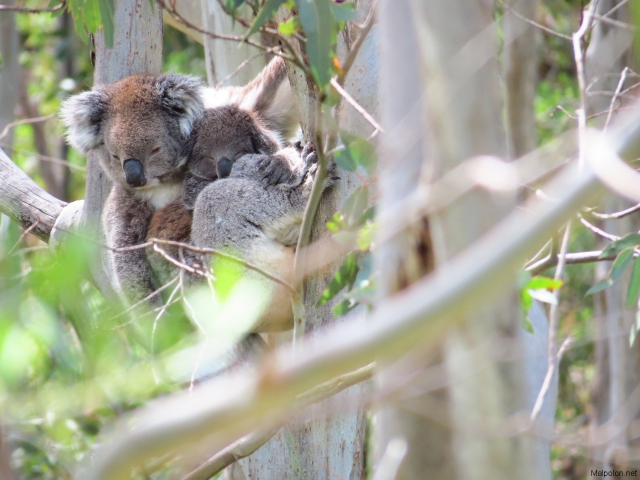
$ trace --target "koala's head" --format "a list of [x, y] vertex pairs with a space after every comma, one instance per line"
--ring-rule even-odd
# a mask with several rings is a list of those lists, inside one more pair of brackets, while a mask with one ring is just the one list
[[258, 153], [271, 154], [276, 152], [280, 147], [279, 138], [263, 125], [260, 118], [248, 111], [240, 109], [237, 105], [227, 105], [206, 110], [204, 117], [196, 123], [194, 131], [194, 144], [189, 163], [189, 170], [198, 177], [212, 181], [218, 178], [223, 178], [228, 176], [235, 161], [246, 154]]
[[184, 170], [191, 148], [190, 136], [195, 122], [202, 117], [204, 109], [201, 97], [202, 85], [198, 79], [178, 74], [163, 74], [159, 75], [137, 75], [126, 78], [112, 85], [97, 86], [92, 90], [71, 97], [63, 103], [60, 116], [67, 129], [67, 139], [72, 146], [84, 153], [94, 149], [100, 150], [100, 157], [107, 172], [114, 182], [133, 188], [146, 188], [179, 181]]
[[245, 154], [254, 153], [271, 154], [282, 148], [295, 133], [299, 125], [299, 119], [292, 90], [287, 75], [285, 64], [281, 57], [275, 57], [254, 80], [244, 87], [234, 87], [217, 90], [209, 89], [205, 91], [204, 96], [206, 111], [204, 116], [196, 125], [194, 133], [194, 145], [188, 168], [198, 176], [211, 180], [228, 175], [234, 161]]

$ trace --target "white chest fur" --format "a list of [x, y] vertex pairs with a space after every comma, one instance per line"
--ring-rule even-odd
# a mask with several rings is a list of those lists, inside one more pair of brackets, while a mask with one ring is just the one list
[[157, 210], [176, 200], [183, 194], [183, 185], [180, 183], [178, 184], [159, 185], [144, 189], [139, 190], [139, 195], [146, 200], [150, 202]]

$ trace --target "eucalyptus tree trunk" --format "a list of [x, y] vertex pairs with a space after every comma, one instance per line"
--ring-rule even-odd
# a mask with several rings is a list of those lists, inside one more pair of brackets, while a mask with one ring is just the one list
[[535, 149], [537, 141], [534, 106], [537, 83], [537, 56], [539, 33], [535, 27], [523, 19], [535, 19], [537, 0], [510, 0], [505, 2], [503, 17], [504, 51], [503, 55], [505, 88], [506, 126], [510, 149], [510, 157], [517, 158]]
[[[326, 478], [358, 480], [366, 477], [366, 416], [363, 408], [353, 410], [353, 405], [369, 389], [367, 384], [352, 387], [300, 413], [297, 420], [280, 430], [272, 439], [250, 456], [239, 461], [227, 469], [225, 478], [236, 480], [246, 479], [261, 480], [300, 479], [311, 480]], [[379, 29], [374, 25], [360, 49], [355, 62], [345, 80], [344, 86], [348, 93], [376, 119], [378, 114]], [[331, 265], [321, 271], [306, 282], [305, 294], [306, 324], [306, 338], [311, 337], [324, 326], [338, 322], [331, 310], [333, 302], [317, 308], [316, 302], [333, 276], [337, 265]], [[340, 171], [341, 180], [325, 194], [316, 215], [311, 242], [327, 235], [326, 223], [359, 184], [356, 175]], [[289, 77], [295, 92], [305, 139], [312, 140], [315, 130], [315, 93], [310, 90], [302, 73], [290, 67]], [[350, 106], [343, 101], [336, 107], [341, 127], [354, 134], [366, 138], [374, 129]], [[338, 39], [339, 58], [343, 61], [358, 34], [356, 29], [340, 32]], [[369, 0], [357, 1], [359, 22], [363, 22], [373, 3]], [[319, 417], [312, 412], [322, 412]]]
[[[637, 369], [640, 359], [638, 341], [631, 349], [629, 345], [629, 333], [635, 322], [636, 309], [625, 308], [629, 277], [627, 273], [612, 286], [594, 295], [595, 349], [595, 375], [591, 390], [593, 408], [590, 417], [590, 425], [593, 429], [611, 420], [625, 409], [630, 395], [639, 384]], [[588, 97], [588, 114], [600, 114], [595, 121], [599, 129], [606, 126], [615, 93], [619, 86], [626, 88], [636, 81], [631, 79], [622, 80], [623, 72], [630, 62], [630, 49], [633, 39], [633, 33], [626, 29], [600, 21], [594, 27], [586, 57], [587, 84], [592, 85], [591, 90], [599, 92], [611, 92], [611, 95], [593, 95]], [[597, 442], [591, 450], [592, 468], [601, 470], [640, 469], [640, 460], [629, 452], [629, 448], [638, 448], [640, 441], [628, 441], [624, 429], [620, 428], [618, 433], [609, 437], [604, 443]], [[604, 220], [600, 226], [607, 232], [619, 236], [639, 230], [640, 224], [637, 214], [620, 219]], [[629, 202], [615, 195], [608, 195], [604, 202], [604, 211], [609, 212], [621, 211], [629, 207]], [[630, 13], [627, 5], [623, 5], [609, 16], [613, 19], [622, 22], [630, 22]], [[598, 6], [598, 14], [603, 15], [622, 2], [619, 0], [601, 0]], [[596, 263], [596, 282], [607, 276], [610, 263]], [[628, 101], [623, 97], [613, 102], [613, 109], [626, 105]], [[609, 242], [601, 240], [602, 247]], [[592, 441], [596, 442], [601, 439], [593, 437]]]
[[[408, 198], [421, 182], [434, 182], [470, 157], [481, 155], [507, 156], [507, 139], [502, 124], [502, 109], [493, 3], [486, 1], [454, 1], [415, 0], [402, 7], [396, 2], [385, 0], [380, 3], [384, 34], [382, 44], [394, 44], [401, 35], [407, 43], [394, 51], [382, 70], [390, 73], [381, 95], [389, 106], [384, 115], [388, 146], [382, 151], [380, 181], [380, 214], [395, 203]], [[486, 305], [468, 313], [464, 327], [441, 345], [439, 358], [422, 358], [416, 351], [380, 374], [381, 395], [409, 381], [424, 387], [396, 392], [394, 403], [381, 409], [377, 423], [376, 454], [382, 465], [392, 440], [397, 438], [406, 443], [406, 453], [395, 478], [403, 480], [426, 478], [505, 479], [550, 478], [550, 472], [541, 471], [535, 463], [532, 441], [524, 435], [510, 436], [506, 433], [510, 415], [526, 410], [530, 402], [522, 363], [499, 364], [494, 353], [498, 348], [517, 345], [520, 334], [515, 289], [510, 289], [491, 299]], [[419, 229], [405, 232], [387, 244], [379, 245], [376, 252], [383, 295], [405, 287], [430, 268], [424, 249], [431, 247], [435, 268], [445, 268], [448, 260], [472, 243], [505, 215], [515, 205], [512, 196], [493, 195], [485, 191], [472, 191], [429, 218], [430, 235]], [[444, 360], [445, 378], [436, 384], [449, 387], [428, 393], [433, 387], [420, 374], [438, 360]], [[414, 39], [407, 35], [412, 28]]]

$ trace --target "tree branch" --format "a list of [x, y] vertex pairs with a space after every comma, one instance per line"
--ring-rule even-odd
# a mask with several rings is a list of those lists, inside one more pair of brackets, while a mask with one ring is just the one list
[[56, 220], [66, 203], [54, 197], [46, 192], [40, 187], [12, 162], [2, 149], [0, 149], [0, 211], [6, 214], [21, 225], [24, 229], [32, 228], [31, 232], [43, 241], [48, 242], [50, 234]]
[[[283, 422], [276, 422], [276, 425], [254, 431], [215, 454], [207, 461], [182, 478], [182, 480], [208, 480], [233, 463], [250, 455], [263, 445], [279, 431]], [[298, 396], [292, 408], [298, 410], [333, 396], [349, 387], [362, 382], [371, 378], [374, 366], [372, 364], [334, 379]]]

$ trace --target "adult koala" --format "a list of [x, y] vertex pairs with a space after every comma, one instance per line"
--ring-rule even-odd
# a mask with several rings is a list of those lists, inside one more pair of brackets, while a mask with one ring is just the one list
[[[113, 247], [130, 247], [145, 242], [149, 223], [155, 211], [182, 196], [186, 165], [191, 149], [190, 139], [194, 123], [204, 115], [203, 86], [197, 78], [176, 74], [147, 74], [128, 77], [114, 84], [96, 86], [92, 90], [71, 97], [61, 106], [61, 118], [67, 129], [67, 142], [83, 153], [96, 151], [106, 173], [113, 182], [113, 188], [105, 204], [103, 222], [108, 244]], [[144, 250], [113, 252], [113, 266], [126, 303], [136, 304], [156, 290]], [[153, 303], [158, 303], [159, 299], [149, 299]]]

